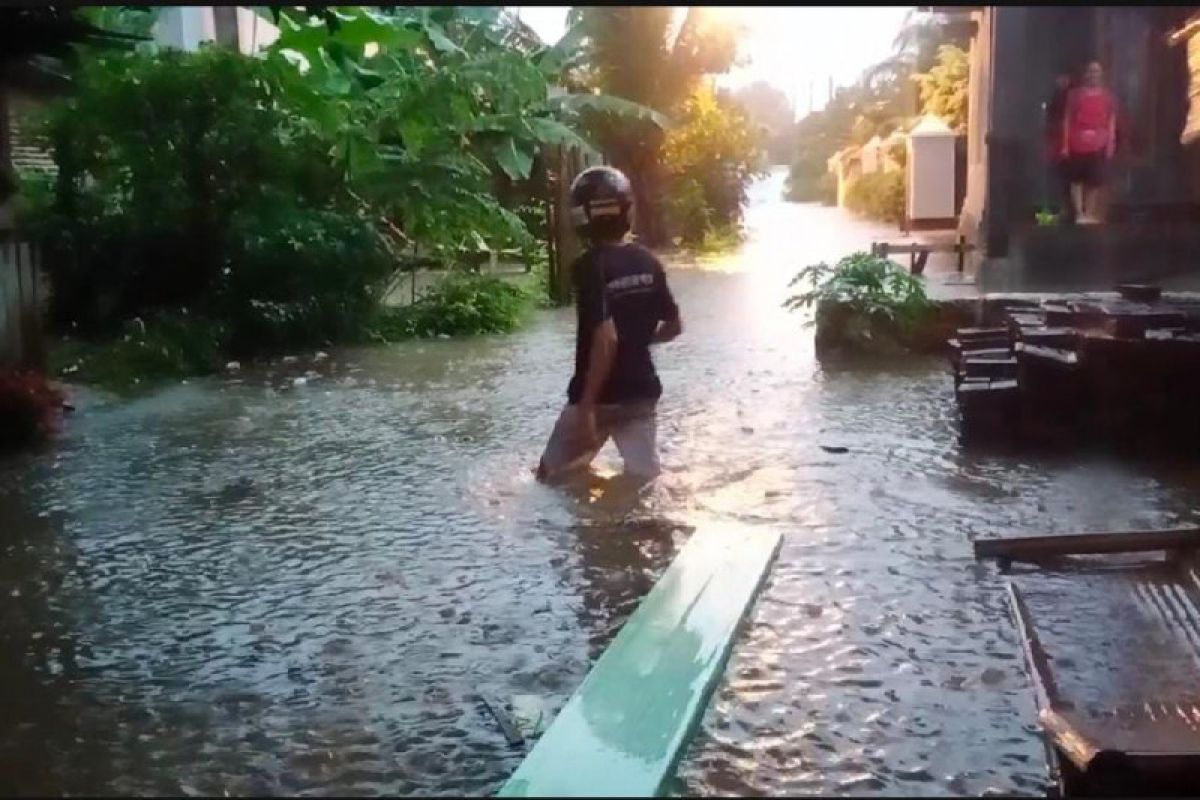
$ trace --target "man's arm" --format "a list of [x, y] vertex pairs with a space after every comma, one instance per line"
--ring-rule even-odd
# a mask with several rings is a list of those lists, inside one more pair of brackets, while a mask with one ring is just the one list
[[581, 332], [591, 330], [590, 348], [583, 387], [576, 405], [581, 432], [590, 442], [598, 439], [595, 418], [595, 408], [607, 382], [615, 360], [617, 340], [616, 328], [608, 307], [603, 273], [596, 265], [582, 259], [577, 265], [575, 275], [578, 282], [579, 323]]
[[589, 361], [584, 385], [579, 404], [582, 410], [593, 410], [608, 379], [616, 356], [618, 338], [615, 325], [611, 317], [602, 321], [593, 331]]
[[660, 264], [656, 264], [654, 272], [656, 284], [655, 288], [658, 302], [658, 311], [660, 322], [651, 340], [651, 344], [660, 344], [672, 341], [682, 333], [682, 324], [679, 310], [667, 282], [665, 271]]
[[682, 331], [682, 321], [677, 315], [674, 319], [660, 322], [652, 340], [652, 344], [661, 344], [669, 342], [681, 335]]

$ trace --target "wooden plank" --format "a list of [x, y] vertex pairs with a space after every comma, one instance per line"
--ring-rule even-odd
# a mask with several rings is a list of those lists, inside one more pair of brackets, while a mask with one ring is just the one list
[[968, 252], [975, 250], [972, 245], [961, 246], [957, 243], [949, 243], [945, 244], [933, 243], [893, 244], [891, 242], [876, 243], [875, 247], [880, 254], [885, 257], [890, 254], [948, 253], [964, 251]]
[[977, 539], [974, 543], [975, 558], [998, 558], [1014, 560], [1035, 560], [1041, 558], [1068, 555], [1130, 553], [1200, 547], [1200, 527], [1137, 532], [1112, 532], [1023, 537]]
[[739, 625], [763, 581], [781, 541], [779, 532], [723, 525], [697, 530], [606, 651], [499, 794], [503, 797], [644, 797], [662, 795], [722, 673]]

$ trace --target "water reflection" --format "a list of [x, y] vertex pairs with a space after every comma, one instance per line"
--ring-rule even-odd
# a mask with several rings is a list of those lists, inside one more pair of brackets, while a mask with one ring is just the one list
[[665, 390], [659, 424], [666, 475], [647, 492], [621, 488], [616, 453], [602, 451], [593, 481], [572, 491], [540, 486], [530, 473], [561, 402], [573, 350], [571, 311], [549, 312], [518, 336], [358, 350], [172, 387], [126, 403], [85, 395], [59, 446], [0, 464], [0, 679], [8, 711], [0, 725], [0, 783], [13, 793], [484, 794], [495, 790], [521, 761], [476, 698], [530, 693], [564, 702], [695, 526], [712, 516], [777, 526], [787, 539], [679, 778], [688, 794], [771, 793], [876, 794], [1041, 793], [1045, 777], [1031, 700], [998, 575], [970, 557], [973, 536], [1179, 524], [1195, 518], [1195, 466], [1135, 464], [1083, 457], [967, 453], [958, 448], [950, 379], [940, 360], [908, 360], [881, 370], [815, 363], [810, 335], [778, 304], [796, 267], [866, 245], [878, 232], [831, 211], [777, 203], [778, 175], [747, 215], [753, 238], [713, 271], [678, 271], [672, 279], [689, 332], [658, 355]]

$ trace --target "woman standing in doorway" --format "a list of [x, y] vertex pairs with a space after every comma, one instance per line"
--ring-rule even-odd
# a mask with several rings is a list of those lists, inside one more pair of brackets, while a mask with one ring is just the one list
[[1082, 223], [1102, 221], [1106, 208], [1104, 190], [1109, 165], [1115, 153], [1117, 108], [1115, 97], [1104, 85], [1103, 69], [1099, 62], [1093, 61], [1086, 66], [1082, 85], [1071, 90], [1068, 95], [1062, 146], [1062, 153], [1071, 182], [1071, 201], [1075, 218]]

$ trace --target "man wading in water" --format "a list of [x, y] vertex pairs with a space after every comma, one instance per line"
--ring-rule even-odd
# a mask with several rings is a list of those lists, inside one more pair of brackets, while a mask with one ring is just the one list
[[571, 188], [571, 219], [577, 231], [590, 245], [572, 266], [578, 319], [575, 371], [568, 388], [568, 402], [556, 422], [536, 472], [539, 480], [551, 480], [590, 463], [611, 435], [623, 460], [626, 473], [646, 480], [656, 477], [661, 471], [656, 448], [656, 406], [662, 390], [649, 350], [651, 344], [670, 342], [682, 332], [679, 311], [668, 286], [663, 266], [651, 252], [637, 245], [623, 242], [629, 230], [634, 197], [626, 175], [608, 166], [588, 168], [577, 177]]

